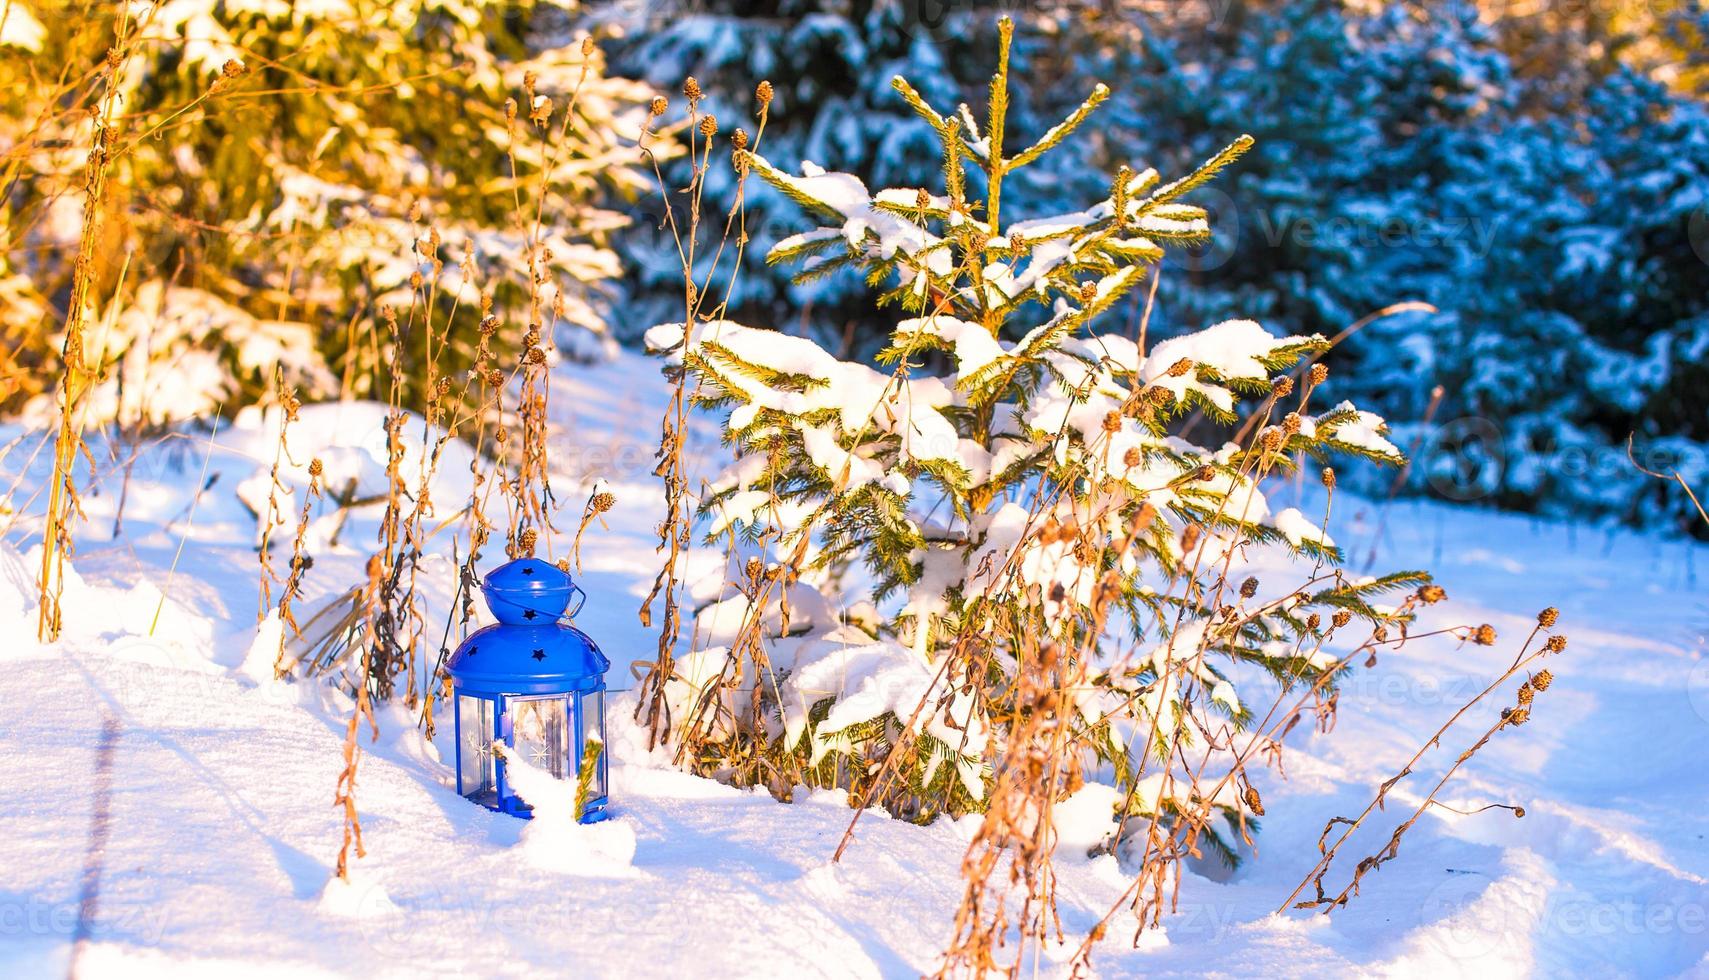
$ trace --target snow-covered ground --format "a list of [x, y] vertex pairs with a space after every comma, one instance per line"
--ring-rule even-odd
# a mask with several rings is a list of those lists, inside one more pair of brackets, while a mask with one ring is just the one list
[[[327, 888], [340, 840], [340, 812], [332, 804], [348, 702], [320, 685], [259, 682], [242, 668], [256, 631], [255, 522], [236, 491], [272, 461], [272, 439], [250, 415], [213, 438], [192, 436], [142, 448], [131, 468], [121, 533], [113, 533], [127, 448], [113, 449], [87, 499], [61, 643], [36, 645], [31, 518], [45, 460], [36, 433], [0, 432], [0, 474], [21, 511], [0, 549], [0, 854], [0, 975], [454, 974], [911, 976], [928, 971], [950, 934], [969, 822], [917, 827], [871, 813], [840, 864], [829, 860], [852, 813], [838, 793], [803, 796], [793, 806], [658, 767], [642, 757], [617, 703], [612, 815], [636, 838], [632, 868], [566, 874], [518, 845], [524, 823], [469, 805], [451, 790], [447, 733], [429, 745], [396, 709], [380, 712], [381, 738], [363, 762], [357, 796], [368, 850], [349, 889]], [[1419, 640], [1347, 682], [1333, 733], [1294, 732], [1285, 770], [1260, 777], [1267, 812], [1256, 850], [1232, 876], [1204, 866], [1184, 880], [1179, 909], [1137, 944], [1120, 918], [1093, 961], [1102, 975], [1709, 975], [1709, 589], [1709, 551], [1687, 543], [1533, 522], [1521, 517], [1402, 501], [1389, 508], [1376, 566], [1432, 568], [1453, 600], [1427, 609], [1424, 625], [1491, 622], [1503, 637], [1494, 649]], [[653, 363], [627, 353], [608, 366], [560, 369], [553, 394], [558, 495], [576, 509], [596, 477], [609, 481], [619, 505], [584, 541], [582, 584], [593, 597], [577, 621], [611, 654], [613, 687], [631, 686], [630, 661], [650, 659], [654, 641], [634, 612], [654, 573], [653, 534], [661, 506], [649, 475], [663, 388]], [[1349, 908], [1331, 915], [1274, 912], [1312, 865], [1324, 820], [1355, 812], [1457, 706], [1501, 671], [1540, 609], [1556, 604], [1570, 644], [1528, 726], [1498, 736], [1443, 797], [1464, 810], [1494, 802], [1524, 805], [1527, 815], [1430, 811]], [[384, 442], [372, 407], [328, 405], [305, 412], [304, 437], [324, 446], [330, 471], [360, 475]], [[1059, 853], [1063, 927], [1082, 935], [1128, 884], [1116, 860]], [[304, 608], [357, 580], [373, 526], [355, 519], [310, 570]], [[1380, 506], [1340, 499], [1332, 532], [1360, 566], [1379, 527]], [[1409, 781], [1355, 844], [1373, 853], [1419, 798]], [[1451, 760], [1496, 704], [1436, 753]], [[707, 458], [719, 451], [710, 431], [698, 430], [690, 448]], [[1040, 963], [1039, 976], [1060, 972], [1066, 955]], [[428, 591], [443, 604], [443, 573]]]

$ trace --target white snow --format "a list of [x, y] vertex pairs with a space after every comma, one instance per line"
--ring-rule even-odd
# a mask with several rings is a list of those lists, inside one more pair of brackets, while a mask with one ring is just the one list
[[535, 767], [499, 741], [492, 748], [505, 759], [507, 777], [518, 795], [534, 809], [522, 832], [518, 846], [530, 865], [543, 870], [584, 877], [621, 878], [634, 877], [633, 861], [637, 845], [634, 829], [624, 820], [612, 820], [586, 825], [576, 822], [574, 801], [577, 787], [573, 780], [558, 778]]
[[[1224, 388], [1199, 382], [1196, 370], [1201, 367], [1210, 369], [1223, 379], [1259, 380], [1269, 376], [1261, 360], [1279, 347], [1303, 338], [1276, 338], [1260, 324], [1250, 320], [1229, 320], [1200, 331], [1170, 339], [1155, 346], [1140, 369], [1140, 379], [1147, 384], [1165, 388], [1180, 400], [1190, 391], [1199, 394], [1224, 411], [1232, 409], [1234, 395]], [[1178, 377], [1170, 377], [1169, 370], [1184, 359], [1194, 367]]]
[[[214, 440], [208, 487], [191, 522], [183, 514], [200, 481], [205, 435], [144, 446], [132, 471], [121, 535], [111, 535], [122, 475], [105, 466], [87, 491], [65, 600], [66, 638], [46, 648], [35, 642], [36, 509], [46, 461], [23, 452], [38, 435], [8, 426], [0, 440], [27, 439], [0, 462], [1, 486], [20, 477], [0, 554], [0, 758], [7, 760], [0, 786], [0, 974], [93, 976], [494, 974], [912, 976], [931, 972], [950, 933], [970, 825], [943, 820], [922, 828], [868, 813], [841, 862], [828, 863], [851, 816], [846, 793], [799, 793], [791, 805], [674, 771], [630, 723], [631, 694], [615, 694], [610, 710], [612, 831], [499, 816], [464, 801], [451, 789], [450, 733], [425, 741], [399, 708], [380, 711], [381, 739], [364, 745], [357, 794], [367, 856], [352, 859], [352, 885], [328, 885], [341, 834], [332, 799], [349, 700], [325, 685], [266, 681], [276, 622], [256, 626], [254, 520], [235, 488], [273, 458], [265, 420], [256, 416]], [[1343, 682], [1334, 731], [1293, 730], [1284, 771], [1256, 770], [1267, 812], [1239, 871], [1196, 859], [1181, 876], [1180, 902], [1136, 946], [1128, 913], [1118, 913], [1092, 961], [1098, 975], [1701, 976], [1709, 927], [1709, 775], [1699, 761], [1709, 737], [1708, 549], [1695, 544], [1418, 502], [1374, 503], [1337, 493], [1333, 534], [1351, 556], [1376, 546], [1376, 568], [1428, 565], [1451, 597], [1424, 610], [1412, 642]], [[656, 637], [634, 615], [656, 569], [654, 528], [662, 508], [650, 471], [664, 392], [653, 362], [625, 353], [610, 365], [558, 367], [552, 399], [557, 493], [577, 501], [602, 477], [619, 503], [583, 540], [581, 583], [592, 597], [577, 621], [612, 656], [614, 688], [632, 687], [629, 662], [651, 659]], [[1430, 809], [1349, 907], [1330, 916], [1275, 910], [1310, 867], [1326, 819], [1356, 813], [1465, 697], [1500, 672], [1541, 608], [1555, 604], [1571, 642], [1526, 726], [1493, 739], [1442, 798], [1462, 810], [1497, 802], [1524, 804], [1527, 817]], [[783, 704], [792, 725], [820, 688], [860, 690], [836, 721], [911, 704], [932, 675], [912, 650], [831, 623], [836, 639], [778, 648], [792, 671]], [[1107, 835], [1118, 796], [1096, 781], [1056, 808], [1062, 925], [1074, 944], [1127, 887], [1120, 856], [1083, 857]], [[292, 458], [322, 454], [362, 481], [372, 478], [372, 412], [351, 405], [307, 412]], [[373, 540], [374, 509], [357, 507], [336, 543], [323, 535], [306, 579], [305, 609], [355, 580]], [[1276, 527], [1315, 531], [1320, 492], [1270, 489]], [[1422, 794], [1408, 779], [1353, 843], [1372, 854]], [[1497, 648], [1462, 647], [1430, 630], [1487, 621], [1502, 634]], [[723, 463], [714, 429], [691, 425], [688, 451], [713, 475]], [[1268, 587], [1282, 587], [1282, 554], [1233, 557]], [[967, 714], [952, 701], [924, 724], [955, 737]], [[698, 582], [719, 576], [698, 550], [683, 560]], [[1142, 783], [1133, 807], [1155, 806], [1169, 787]], [[1063, 976], [1065, 960], [1050, 946], [1038, 975]], [[467, 480], [467, 459], [440, 467], [448, 481]], [[588, 876], [598, 853], [617, 876]], [[798, 608], [795, 620], [835, 612]]]
[[1275, 513], [1270, 522], [1277, 530], [1283, 533], [1291, 544], [1297, 547], [1308, 541], [1329, 548], [1335, 546], [1330, 537], [1314, 524], [1297, 508], [1289, 507]]
[[39, 52], [47, 30], [21, 2], [0, 4], [0, 45], [13, 46], [35, 53]]

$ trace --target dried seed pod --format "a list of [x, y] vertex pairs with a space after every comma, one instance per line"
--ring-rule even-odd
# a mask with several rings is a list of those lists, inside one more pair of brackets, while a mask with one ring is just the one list
[[668, 100], [662, 96], [655, 96], [651, 101], [649, 107], [650, 115], [655, 117], [664, 115], [668, 108]]
[[683, 92], [685, 96], [692, 103], [697, 102], [703, 97], [703, 93], [699, 84], [696, 78], [692, 76], [688, 76], [683, 85]]
[[1505, 720], [1510, 724], [1516, 726], [1522, 725], [1529, 719], [1529, 709], [1524, 707], [1518, 707], [1507, 713]]
[[1474, 644], [1484, 646], [1493, 646], [1497, 639], [1497, 633], [1493, 626], [1486, 623], [1477, 627], [1473, 635]]
[[1079, 297], [1082, 305], [1088, 305], [1096, 298], [1097, 288], [1095, 283], [1089, 281], [1083, 282], [1079, 285]]
[[1556, 607], [1550, 606], [1538, 614], [1538, 621], [1539, 625], [1545, 628], [1552, 628], [1558, 620], [1559, 611]]
[[747, 149], [749, 137], [744, 128], [738, 128], [732, 136], [732, 143], [737, 150], [743, 150]]
[[1546, 691], [1552, 683], [1552, 674], [1549, 670], [1544, 669], [1530, 679], [1530, 683], [1535, 690], [1539, 692]]
[[1332, 615], [1332, 625], [1336, 628], [1344, 627], [1350, 622], [1352, 617], [1350, 612], [1346, 610], [1339, 610]]
[[531, 102], [530, 121], [542, 127], [548, 123], [553, 111], [553, 104], [550, 98], [544, 95], [536, 95]]
[[1265, 816], [1265, 811], [1261, 798], [1255, 786], [1248, 785], [1245, 791], [1244, 797], [1247, 808], [1254, 814], [1258, 816]]
[[1177, 378], [1185, 375], [1193, 368], [1193, 363], [1191, 359], [1183, 358], [1171, 365], [1167, 372], [1167, 376]]
[[1334, 469], [1330, 467], [1325, 467], [1321, 473], [1321, 482], [1326, 489], [1333, 491], [1336, 486], [1336, 475]]
[[584, 35], [581, 44], [581, 52], [584, 57], [591, 56], [595, 50], [595, 42], [591, 35]]
[[602, 514], [611, 510], [616, 501], [614, 494], [604, 491], [595, 494], [591, 499], [590, 506], [595, 514]]
[[311, 477], [317, 478], [323, 475], [324, 471], [324, 465], [319, 456], [311, 459], [308, 467], [308, 471]]
[[756, 99], [762, 112], [768, 108], [773, 98], [773, 88], [769, 80], [762, 80], [758, 85], [756, 89]]
[[1313, 386], [1321, 385], [1326, 380], [1328, 373], [1328, 368], [1321, 363], [1313, 364], [1309, 372], [1309, 380]]
[[1266, 452], [1273, 453], [1280, 451], [1286, 442], [1287, 434], [1279, 427], [1268, 427], [1261, 433], [1260, 440], [1262, 447]]
[[1321, 623], [1321, 617], [1319, 613], [1314, 612], [1309, 614], [1305, 621], [1307, 628], [1314, 631], [1320, 627]]
[[1113, 434], [1119, 432], [1121, 428], [1121, 417], [1118, 411], [1110, 411], [1104, 417], [1102, 421], [1102, 428], [1107, 433]]
[[699, 132], [703, 137], [710, 138], [716, 134], [718, 128], [716, 117], [711, 114], [707, 114], [700, 120], [699, 127]]
[[1535, 693], [1529, 682], [1521, 685], [1517, 692], [1517, 700], [1520, 705], [1529, 705], [1532, 701]]
[[1207, 482], [1215, 477], [1215, 470], [1213, 466], [1209, 464], [1201, 464], [1194, 472], [1193, 479], [1199, 482]]
[[1282, 424], [1282, 429], [1290, 436], [1298, 434], [1301, 430], [1302, 426], [1302, 418], [1297, 412], [1289, 412], [1284, 418]]
[[1567, 638], [1562, 635], [1552, 635], [1546, 641], [1544, 646], [1547, 651], [1552, 654], [1557, 654], [1563, 651], [1567, 646]]
[[1275, 383], [1273, 390], [1274, 396], [1279, 399], [1288, 397], [1293, 392], [1294, 386], [1294, 381], [1292, 376], [1284, 376]]
[[1131, 447], [1124, 452], [1122, 459], [1126, 467], [1133, 468], [1138, 467], [1142, 462], [1142, 454], [1137, 447]]
[[518, 546], [525, 555], [532, 556], [538, 539], [538, 531], [533, 528], [526, 528], [520, 534], [517, 541]]
[[1446, 597], [1445, 589], [1439, 585], [1432, 583], [1420, 587], [1417, 593], [1419, 600], [1427, 605], [1443, 601]]
[[1255, 596], [1259, 586], [1258, 580], [1254, 577], [1247, 577], [1241, 584], [1239, 588], [1239, 594], [1244, 598], [1250, 599]]
[[221, 65], [221, 74], [223, 78], [230, 79], [240, 77], [248, 73], [249, 69], [240, 59], [228, 59]]

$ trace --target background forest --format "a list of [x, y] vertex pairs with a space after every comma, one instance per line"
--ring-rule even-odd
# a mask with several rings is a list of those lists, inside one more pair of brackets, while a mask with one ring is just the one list
[[[1626, 457], [1699, 486], [1709, 477], [1709, 424], [1700, 395], [1709, 378], [1709, 135], [1702, 3], [1356, 2], [1352, 0], [1108, 0], [1024, 5], [1014, 46], [1013, 128], [1035, 134], [1075, 107], [1094, 80], [1119, 78], [1097, 133], [1016, 176], [1028, 206], [1047, 214], [1096, 190], [1115, 167], [1138, 160], [1181, 171], [1244, 131], [1257, 147], [1206, 195], [1215, 241], [1165, 265], [1149, 330], [1161, 339], [1241, 313], [1289, 332], [1345, 335], [1330, 354], [1331, 391], [1382, 411], [1417, 458], [1406, 487], [1456, 499], [1654, 527], [1693, 528], [1694, 510], [1676, 485], [1643, 477]], [[383, 365], [374, 336], [379, 307], [408, 287], [412, 237], [435, 222], [454, 270], [467, 258], [516, 281], [497, 298], [515, 304], [528, 293], [516, 261], [530, 208], [559, 240], [551, 251], [565, 309], [557, 346], [586, 359], [666, 318], [680, 291], [680, 269], [647, 168], [633, 148], [648, 96], [697, 78], [713, 115], [746, 116], [755, 78], [775, 79], [768, 155], [855, 174], [871, 185], [923, 185], [939, 165], [931, 133], [889, 86], [904, 72], [928, 99], [954, 105], [980, 91], [1002, 4], [925, 0], [567, 3], [173, 0], [149, 11], [122, 73], [129, 151], [115, 174], [90, 302], [107, 316], [101, 401], [109, 418], [156, 425], [265, 397], [276, 362], [311, 396], [376, 395]], [[69, 299], [81, 204], [82, 146], [98, 92], [71, 67], [96, 64], [113, 37], [110, 4], [68, 19], [53, 4], [6, 0], [0, 79], [20, 95], [0, 111], [4, 228], [0, 249], [0, 366], [6, 410], [38, 414]], [[887, 327], [858, 274], [807, 277], [763, 258], [795, 225], [776, 190], [755, 185], [745, 201], [750, 247], [731, 300], [737, 317], [865, 357], [881, 348]], [[514, 137], [517, 108], [504, 102], [526, 82], [550, 97], [583, 87], [559, 150]], [[728, 209], [737, 182], [726, 167], [705, 180], [707, 211]], [[1143, 298], [1133, 297], [1096, 329], [1133, 332]], [[545, 182], [518, 180], [507, 152], [554, 171]], [[660, 146], [668, 180], [683, 184], [688, 164]], [[422, 404], [425, 368], [412, 357], [413, 404]], [[338, 56], [355, 43], [381, 53], [372, 60]], [[1386, 490], [1390, 476], [1366, 473], [1366, 490]]]

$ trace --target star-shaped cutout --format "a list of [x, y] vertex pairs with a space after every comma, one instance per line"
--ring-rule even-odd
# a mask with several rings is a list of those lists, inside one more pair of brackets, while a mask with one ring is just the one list
[[522, 574], [526, 576], [532, 575], [534, 572], [534, 567], [526, 567], [522, 570]]
[[523, 617], [528, 620], [532, 620], [536, 618], [536, 610], [532, 609], [527, 609]]
[[468, 649], [468, 655], [472, 657], [478, 653], [478, 647], [471, 645]]
[[543, 649], [536, 649], [532, 651], [532, 658], [538, 661], [542, 661], [545, 659], [546, 655]]

